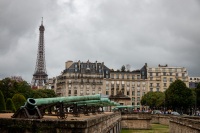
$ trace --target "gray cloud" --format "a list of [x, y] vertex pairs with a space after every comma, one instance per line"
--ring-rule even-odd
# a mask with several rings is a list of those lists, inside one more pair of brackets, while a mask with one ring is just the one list
[[154, 67], [160, 64], [169, 64], [169, 66], [181, 66], [187, 68], [190, 76], [200, 76], [199, 68], [200, 28], [200, 4], [198, 0], [176, 0], [172, 1], [162, 0], [164, 1], [144, 0], [139, 1], [133, 0], [118, 1], [112, 0], [95, 0], [91, 1], [87, 0], [82, 1], [78, 0], [48, 0], [41, 1], [37, 0], [33, 1], [28, 0], [10, 1], [4, 0], [0, 2], [0, 63], [0, 78], [15, 75], [19, 75], [30, 82], [35, 68], [38, 41], [39, 37], [39, 33], [38, 29], [41, 21], [41, 17], [44, 17], [45, 35], [46, 64], [49, 77], [57, 76], [64, 68], [64, 62], [68, 60], [79, 61], [88, 61], [86, 60], [103, 62], [110, 68], [118, 69], [123, 65], [130, 64], [132, 69], [139, 69], [147, 62], [150, 66]]

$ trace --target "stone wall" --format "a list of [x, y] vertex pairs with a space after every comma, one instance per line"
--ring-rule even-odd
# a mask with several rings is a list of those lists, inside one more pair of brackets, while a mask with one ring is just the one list
[[162, 124], [165, 125], [169, 125], [169, 123], [170, 115], [169, 115], [156, 114], [152, 115], [151, 114], [151, 119], [152, 117], [151, 122], [152, 123]]
[[182, 117], [170, 117], [169, 129], [170, 133], [200, 133], [200, 118], [196, 117], [186, 117], [180, 118]]
[[151, 129], [150, 121], [151, 119], [151, 115], [147, 113], [136, 113], [132, 114], [126, 114], [122, 115], [121, 125], [122, 129]]
[[50, 133], [110, 133], [108, 132], [116, 133], [120, 133], [121, 129], [120, 120], [121, 122], [121, 114], [119, 113], [109, 113], [111, 114], [97, 115], [96, 115], [87, 119], [81, 120], [75, 120], [77, 119], [72, 120], [68, 120], [48, 119], [32, 119], [6, 118], [0, 118], [0, 133]]

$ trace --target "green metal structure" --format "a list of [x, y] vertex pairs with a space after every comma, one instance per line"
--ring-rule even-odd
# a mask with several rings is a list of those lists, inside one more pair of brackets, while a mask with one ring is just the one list
[[37, 99], [29, 98], [27, 100], [23, 106], [15, 112], [12, 118], [34, 118], [38, 119], [43, 118], [44, 115], [51, 115], [56, 116], [59, 118], [63, 119], [67, 118], [68, 114], [72, 114], [75, 116], [80, 116], [80, 113], [87, 115], [90, 113], [94, 114], [103, 112], [103, 107], [112, 106], [118, 106], [119, 104], [115, 102], [111, 101], [107, 98], [102, 98], [100, 94], [96, 94], [98, 95], [77, 96], [64, 97], [46, 98], [41, 98]]

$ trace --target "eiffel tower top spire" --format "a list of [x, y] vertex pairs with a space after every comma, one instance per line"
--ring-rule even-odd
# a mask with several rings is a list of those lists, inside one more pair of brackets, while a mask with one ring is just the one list
[[40, 87], [44, 86], [48, 79], [48, 76], [46, 71], [45, 58], [45, 54], [44, 39], [44, 33], [45, 29], [43, 25], [43, 18], [42, 16], [41, 26], [40, 24], [39, 31], [40, 31], [39, 40], [38, 48], [37, 57], [35, 69], [35, 71], [33, 75], [32, 84], [33, 87], [42, 88]]

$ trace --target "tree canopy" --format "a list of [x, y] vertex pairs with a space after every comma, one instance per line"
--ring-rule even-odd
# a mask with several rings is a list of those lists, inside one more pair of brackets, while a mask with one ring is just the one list
[[4, 97], [2, 92], [1, 91], [0, 89], [0, 112], [3, 110], [7, 109], [6, 108]]
[[194, 96], [191, 89], [189, 89], [183, 81], [179, 80], [175, 80], [169, 87], [166, 91], [165, 93], [166, 99], [165, 98], [166, 104], [169, 108], [170, 107], [175, 110], [182, 108], [184, 108], [185, 109], [194, 104]]
[[24, 104], [26, 101], [25, 97], [21, 94], [15, 94], [12, 98], [12, 100], [16, 108], [17, 109], [24, 105]]
[[8, 98], [6, 102], [6, 110], [11, 110], [9, 111], [15, 112], [16, 110], [16, 109], [13, 102], [11, 98]]
[[142, 97], [141, 102], [141, 104], [144, 105], [149, 106], [151, 108], [158, 108], [162, 106], [164, 106], [164, 102], [165, 96], [163, 92], [151, 92], [151, 91], [147, 93]]
[[4, 99], [7, 100], [8, 98], [12, 98], [15, 94], [19, 94], [23, 95], [26, 99], [29, 98], [43, 98], [52, 97], [56, 97], [56, 95], [54, 91], [49, 89], [41, 89], [33, 90], [29, 84], [25, 81], [19, 81], [13, 80], [9, 78], [4, 78], [6, 79], [0, 80], [0, 89], [2, 92], [4, 96]]

